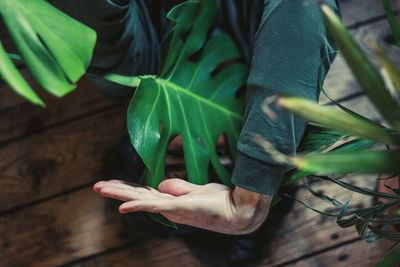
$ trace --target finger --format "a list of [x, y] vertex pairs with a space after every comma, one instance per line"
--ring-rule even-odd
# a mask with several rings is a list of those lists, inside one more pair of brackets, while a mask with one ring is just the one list
[[148, 186], [143, 185], [126, 181], [122, 180], [117, 180], [113, 179], [108, 181], [108, 182], [120, 186], [120, 188], [128, 188], [135, 187], [137, 191], [144, 192], [152, 191], [154, 193], [159, 193], [157, 190]]
[[134, 189], [139, 192], [149, 192], [150, 190], [150, 188], [145, 187], [141, 185], [131, 184], [124, 181], [118, 180], [111, 180], [104, 182], [100, 185], [103, 186], [111, 186], [117, 188], [129, 190], [129, 189]]
[[119, 188], [114, 186], [105, 186], [100, 189], [99, 193], [104, 197], [106, 197], [118, 200], [124, 201], [128, 201], [140, 199], [144, 199], [151, 198], [151, 196], [142, 193], [135, 190], [135, 188], [131, 188], [128, 190], [123, 188]]
[[107, 181], [100, 181], [96, 183], [93, 185], [93, 190], [96, 192], [100, 192], [101, 188], [107, 185]]
[[151, 212], [154, 213], [167, 212], [175, 209], [175, 207], [174, 200], [168, 199], [152, 199], [148, 200], [138, 200], [126, 202], [121, 205], [120, 205], [119, 209], [120, 213], [125, 213], [141, 211]]
[[93, 186], [94, 191], [96, 192], [100, 192], [101, 188], [102, 188], [105, 186], [112, 186], [123, 189], [129, 189], [133, 188], [133, 187], [137, 189], [137, 191], [144, 192], [152, 191], [154, 192], [152, 188], [143, 186], [143, 185], [132, 184], [125, 181], [119, 180], [111, 180], [107, 181], [101, 181], [97, 183]]
[[171, 178], [173, 179], [169, 179], [162, 181], [158, 187], [158, 190], [163, 193], [165, 193], [176, 196], [179, 196], [187, 194], [201, 187], [200, 185], [193, 184], [181, 179], [175, 178]]

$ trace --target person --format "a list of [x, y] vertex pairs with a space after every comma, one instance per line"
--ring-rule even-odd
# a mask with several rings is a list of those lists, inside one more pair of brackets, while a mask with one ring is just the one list
[[[204, 185], [196, 185], [180, 179], [166, 179], [156, 189], [130, 185], [120, 180], [100, 181], [94, 185], [94, 190], [103, 196], [125, 202], [118, 208], [121, 213], [144, 211], [162, 214], [172, 222], [188, 225], [226, 234], [237, 235], [247, 234], [256, 230], [268, 216], [272, 198], [277, 192], [279, 185], [286, 170], [284, 166], [277, 165], [264, 150], [257, 145], [253, 139], [253, 133], [261, 135], [283, 153], [294, 154], [305, 130], [305, 122], [288, 111], [281, 110], [277, 111], [278, 119], [274, 120], [265, 116], [261, 109], [262, 101], [268, 96], [282, 94], [302, 97], [318, 101], [318, 79], [324, 79], [333, 60], [333, 43], [329, 38], [316, 0], [270, 0], [241, 1], [217, 0], [221, 8], [220, 25], [231, 34], [240, 48], [250, 68], [247, 84], [245, 119], [237, 146], [237, 152], [232, 181], [236, 186], [232, 189], [221, 184], [211, 183]], [[92, 27], [98, 32], [98, 42], [90, 69], [99, 72], [111, 71], [126, 74], [156, 73], [158, 56], [157, 51], [160, 40], [170, 30], [165, 19], [166, 12], [178, 1], [101, 0], [94, 5], [93, 0], [71, 1], [52, 0], [51, 2], [62, 10]], [[324, 0], [329, 6], [339, 13], [338, 3], [334, 0]], [[120, 90], [113, 85], [108, 84], [114, 94], [119, 94]], [[81, 8], [90, 5], [90, 9]]]

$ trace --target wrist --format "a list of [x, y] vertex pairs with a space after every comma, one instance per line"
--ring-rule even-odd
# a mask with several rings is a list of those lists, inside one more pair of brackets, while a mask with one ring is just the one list
[[236, 186], [232, 193], [232, 200], [235, 211], [235, 214], [233, 224], [236, 230], [237, 234], [248, 234], [256, 230], [264, 221], [268, 215], [270, 205], [272, 200], [272, 196], [262, 194], [255, 192]]

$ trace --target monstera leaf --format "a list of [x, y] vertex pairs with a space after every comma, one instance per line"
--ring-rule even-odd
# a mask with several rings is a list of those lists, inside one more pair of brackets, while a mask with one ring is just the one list
[[216, 151], [216, 141], [221, 134], [226, 135], [232, 154], [234, 153], [242, 122], [243, 98], [236, 98], [237, 91], [245, 82], [247, 75], [246, 66], [235, 61], [241, 56], [238, 49], [230, 37], [224, 33], [210, 30], [218, 11], [216, 4], [212, 1], [199, 1], [180, 4], [169, 12], [168, 17], [175, 25], [173, 31], [163, 44], [161, 49], [162, 55], [161, 71], [159, 76], [126, 77], [110, 74], [106, 78], [115, 82], [133, 86], [138, 85], [128, 110], [128, 126], [131, 142], [143, 160], [147, 168], [146, 179], [148, 185], [155, 187], [163, 180], [165, 175], [164, 166], [166, 152], [169, 143], [176, 135], [181, 135], [188, 179], [191, 182], [198, 184], [208, 183], [208, 168], [210, 162], [224, 184], [230, 184], [230, 175], [220, 161]]
[[[66, 15], [43, 0], [0, 0], [0, 14], [24, 63], [42, 87], [47, 91], [58, 97], [62, 96], [74, 89], [77, 81], [85, 72], [86, 68], [90, 62], [96, 39], [96, 32]], [[0, 76], [19, 94], [35, 104], [44, 105], [42, 101], [29, 85], [14, 65], [0, 41]]]

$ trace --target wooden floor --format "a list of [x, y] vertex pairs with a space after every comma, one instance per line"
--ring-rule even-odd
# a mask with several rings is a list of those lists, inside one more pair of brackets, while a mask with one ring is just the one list
[[[125, 124], [127, 103], [112, 102], [104, 97], [84, 78], [78, 90], [61, 100], [42, 94], [48, 107], [44, 109], [35, 107], [23, 100], [2, 83], [0, 90], [0, 267], [16, 267], [71, 266], [75, 267], [104, 266], [235, 266], [245, 266], [252, 259], [257, 262], [256, 266], [374, 266], [392, 243], [385, 241], [369, 245], [360, 239], [354, 228], [342, 229], [335, 224], [334, 219], [322, 216], [299, 205], [286, 201], [277, 209], [259, 232], [249, 238], [229, 238], [186, 229], [178, 233], [167, 230], [148, 219], [145, 215], [125, 216], [118, 214], [115, 203], [102, 199], [92, 192], [91, 186], [97, 180], [107, 178], [136, 177], [138, 163], [131, 157], [125, 156], [132, 152], [128, 143]], [[391, 39], [380, 1], [374, 0], [342, 0], [343, 19], [359, 42], [365, 47], [370, 40], [378, 41], [390, 54], [394, 51], [390, 44]], [[376, 120], [380, 120], [380, 116], [369, 104], [340, 56], [336, 60], [325, 83], [326, 90], [343, 104]], [[312, 206], [328, 211], [334, 211], [310, 194], [301, 185], [297, 191], [297, 197]], [[332, 185], [320, 184], [316, 189], [345, 200], [351, 195]], [[358, 195], [352, 195], [352, 207], [370, 206], [371, 200]], [[370, 186], [374, 185], [375, 177], [356, 176], [348, 178], [353, 182]], [[183, 162], [171, 160], [169, 167], [170, 175], [178, 175]], [[320, 102], [327, 103], [326, 98], [322, 97]]]

